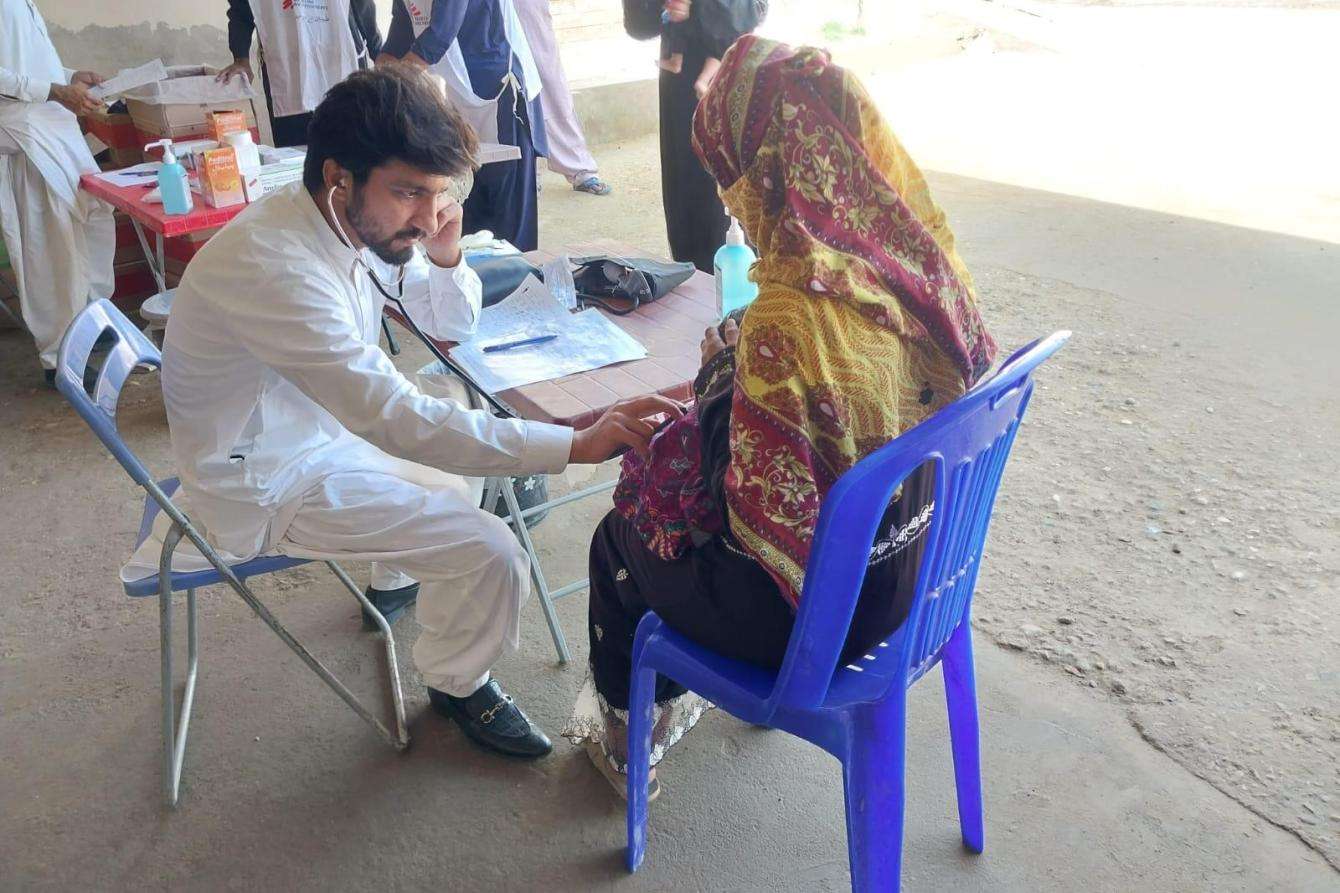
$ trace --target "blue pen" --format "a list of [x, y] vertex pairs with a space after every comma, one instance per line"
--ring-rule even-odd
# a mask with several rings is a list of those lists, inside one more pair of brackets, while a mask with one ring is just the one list
[[486, 346], [482, 348], [482, 353], [492, 353], [520, 347], [546, 343], [555, 339], [559, 336], [555, 334], [549, 334], [531, 338]]

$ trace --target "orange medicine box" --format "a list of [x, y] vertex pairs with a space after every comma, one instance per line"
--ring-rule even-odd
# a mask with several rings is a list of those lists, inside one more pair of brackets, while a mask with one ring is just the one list
[[206, 204], [212, 207], [220, 208], [242, 203], [246, 200], [235, 152], [230, 146], [207, 151], [203, 153], [203, 165], [199, 171], [201, 194]]
[[224, 143], [227, 135], [244, 131], [248, 129], [247, 117], [241, 109], [212, 111], [208, 114], [210, 138], [220, 143]]

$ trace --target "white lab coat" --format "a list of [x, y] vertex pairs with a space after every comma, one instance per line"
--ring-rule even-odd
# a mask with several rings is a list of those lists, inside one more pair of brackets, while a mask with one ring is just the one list
[[[510, 86], [517, 86], [510, 70], [498, 96], [479, 97], [474, 92], [459, 41], [453, 41], [446, 53], [430, 70], [442, 77], [446, 85], [449, 98], [472, 127], [481, 142], [498, 143], [497, 107], [500, 95]], [[525, 90], [525, 102], [532, 102], [542, 91], [543, 83], [524, 30], [511, 0], [497, 0], [502, 11], [506, 38], [514, 56], [521, 64]], [[434, 0], [417, 0], [407, 4], [415, 37], [419, 37], [431, 22], [431, 13]]]
[[[423, 629], [413, 653], [427, 684], [454, 695], [467, 695], [483, 683], [495, 658], [518, 643], [520, 608], [529, 594], [527, 557], [504, 522], [478, 509], [478, 492], [463, 477], [562, 471], [568, 462], [573, 431], [566, 427], [504, 419], [426, 394], [399, 372], [377, 343], [384, 298], [333, 231], [301, 182], [255, 203], [213, 238], [192, 261], [177, 291], [164, 339], [162, 383], [174, 455], [187, 514], [231, 561], [273, 551], [300, 557], [374, 561], [422, 582], [417, 615]], [[436, 268], [420, 255], [407, 267], [403, 304], [424, 332], [442, 339], [464, 339], [474, 331], [481, 303], [480, 280], [464, 261], [455, 269]], [[161, 522], [122, 572], [126, 580], [155, 574], [166, 521]], [[202, 558], [183, 543], [177, 569], [199, 568]], [[364, 252], [388, 283], [393, 272]]]
[[359, 54], [349, 27], [349, 0], [307, 0], [291, 3], [251, 0], [250, 5], [257, 28], [270, 84], [274, 116], [281, 117], [300, 114], [314, 110], [329, 89], [357, 69]]
[[115, 246], [114, 224], [110, 207], [78, 189], [79, 175], [98, 170], [73, 114], [47, 98], [52, 83], [68, 83], [72, 72], [62, 66], [43, 21], [32, 0], [0, 0], [0, 149], [0, 228], [16, 275], [23, 318], [35, 340], [44, 367], [54, 369], [61, 337], [72, 319], [91, 300], [111, 296], [114, 288], [113, 265]]

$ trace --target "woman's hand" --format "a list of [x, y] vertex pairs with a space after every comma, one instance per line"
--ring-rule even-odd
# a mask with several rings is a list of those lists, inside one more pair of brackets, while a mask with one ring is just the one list
[[717, 326], [712, 326], [706, 329], [703, 341], [701, 343], [701, 365], [705, 367], [715, 356], [727, 347], [734, 347], [738, 343], [739, 335], [739, 327], [734, 319], [727, 319], [723, 327], [724, 331], [724, 339]]
[[681, 23], [689, 19], [692, 2], [692, 0], [666, 0], [664, 8], [670, 21], [676, 23]]

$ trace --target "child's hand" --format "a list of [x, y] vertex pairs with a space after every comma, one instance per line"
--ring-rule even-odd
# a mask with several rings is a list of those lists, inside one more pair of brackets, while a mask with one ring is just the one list
[[671, 22], [678, 23], [686, 21], [690, 16], [691, 0], [666, 0], [664, 7], [667, 16]]

